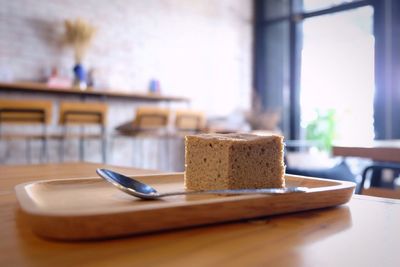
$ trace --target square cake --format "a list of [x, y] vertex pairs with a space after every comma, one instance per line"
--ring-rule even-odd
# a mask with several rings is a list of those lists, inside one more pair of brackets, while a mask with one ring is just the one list
[[262, 136], [247, 134], [200, 134], [186, 136], [185, 143], [185, 188], [191, 190], [241, 189], [262, 188], [280, 188], [285, 186], [284, 178], [285, 168], [283, 157], [283, 137], [278, 135]]

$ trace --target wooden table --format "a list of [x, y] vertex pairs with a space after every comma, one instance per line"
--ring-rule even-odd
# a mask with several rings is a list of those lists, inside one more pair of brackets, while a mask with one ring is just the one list
[[392, 162], [396, 162], [400, 163], [400, 140], [384, 140], [380, 141], [374, 141], [370, 143], [366, 144], [337, 144], [333, 146], [332, 154], [335, 156], [354, 157], [368, 158], [372, 160], [381, 161]]
[[[400, 266], [400, 232], [399, 228], [400, 216], [400, 201], [355, 195], [348, 204], [339, 207], [264, 218], [248, 221], [207, 226], [183, 230], [171, 231], [147, 235], [135, 236], [120, 239], [89, 242], [58, 242], [42, 239], [32, 234], [18, 207], [13, 188], [18, 183], [41, 179], [84, 177], [92, 177], [98, 164], [79, 163], [81, 164], [63, 164], [20, 166], [0, 166], [0, 266]], [[129, 175], [152, 172], [137, 169], [117, 167], [113, 169], [123, 171]]]
[[[370, 143], [366, 144], [335, 144], [332, 149], [332, 154], [335, 156], [352, 157], [356, 157], [369, 159], [377, 161], [400, 163], [400, 140], [382, 140], [378, 141], [374, 141]], [[363, 190], [363, 194], [373, 196], [387, 197], [400, 199], [400, 190], [393, 190], [385, 188], [371, 187]]]

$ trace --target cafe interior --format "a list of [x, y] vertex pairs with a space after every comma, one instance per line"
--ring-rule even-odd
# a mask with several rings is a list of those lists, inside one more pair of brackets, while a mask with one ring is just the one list
[[[0, 266], [72, 266], [85, 264], [92, 266], [221, 266], [400, 266], [400, 257], [394, 249], [400, 244], [398, 225], [400, 218], [400, 49], [400, 1], [392, 0], [118, 0], [56, 1], [0, 0], [0, 206], [5, 233], [0, 242], [1, 249]], [[282, 157], [287, 189], [296, 188], [297, 192], [280, 191], [279, 195], [221, 195], [179, 196], [154, 200], [134, 199], [136, 189], [128, 189], [133, 178], [168, 192], [183, 188], [189, 166], [186, 136], [213, 136], [251, 135], [258, 138], [283, 137]]]

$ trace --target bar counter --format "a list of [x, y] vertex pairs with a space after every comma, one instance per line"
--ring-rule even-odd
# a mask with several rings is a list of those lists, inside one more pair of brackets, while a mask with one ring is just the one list
[[[44, 83], [23, 82], [5, 83], [0, 83], [0, 99], [21, 100], [29, 101], [44, 100], [53, 102], [51, 120], [48, 126], [48, 133], [59, 133], [60, 129], [58, 124], [59, 120], [60, 104], [63, 102], [102, 102], [107, 104], [108, 108], [106, 131], [110, 137], [115, 132], [115, 128], [121, 125], [133, 120], [138, 106], [161, 106], [166, 107], [172, 110], [182, 108], [188, 108], [190, 104], [189, 99], [181, 96], [169, 96], [161, 94], [156, 94], [133, 92], [125, 92], [115, 89], [97, 89], [90, 88], [86, 90], [82, 91], [77, 88], [59, 88], [49, 87]], [[126, 150], [132, 146], [130, 138], [120, 138], [113, 143], [113, 151], [119, 151], [112, 161], [121, 164], [132, 164], [133, 153]], [[8, 158], [8, 162], [13, 163], [24, 163], [24, 158], [23, 153], [25, 146], [25, 142], [13, 142], [10, 146], [10, 150], [17, 151]], [[86, 142], [87, 149], [85, 160], [92, 161], [96, 161], [100, 160], [96, 156], [99, 150], [97, 146], [99, 142]], [[49, 142], [50, 159], [57, 161], [58, 157], [56, 152], [59, 146], [58, 142]], [[76, 160], [76, 149], [77, 145], [73, 144], [68, 147], [67, 152], [66, 161]], [[32, 151], [34, 157], [39, 158], [38, 153], [39, 150], [34, 147]], [[126, 156], [127, 153], [132, 156]]]
[[77, 88], [70, 87], [68, 88], [63, 88], [49, 87], [46, 83], [24, 82], [6, 83], [0, 82], [0, 91], [7, 92], [15, 92], [13, 91], [32, 93], [46, 93], [62, 95], [74, 95], [78, 96], [85, 97], [95, 96], [105, 98], [116, 98], [133, 100], [138, 101], [164, 101], [169, 102], [173, 101], [182, 102], [187, 102], [190, 100], [188, 98], [176, 96], [168, 96], [160, 94], [142, 93], [124, 92], [120, 90], [102, 89], [89, 88], [85, 90], [80, 90]]

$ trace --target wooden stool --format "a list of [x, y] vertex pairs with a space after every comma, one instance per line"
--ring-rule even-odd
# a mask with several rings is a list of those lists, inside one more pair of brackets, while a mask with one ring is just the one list
[[[14, 140], [27, 140], [26, 149], [26, 156], [27, 162], [31, 162], [30, 140], [34, 139], [41, 140], [42, 145], [41, 156], [42, 161], [47, 161], [48, 157], [47, 152], [47, 142], [48, 138], [47, 131], [47, 125], [51, 122], [52, 110], [52, 101], [26, 101], [6, 99], [0, 99], [0, 140], [5, 140], [9, 141]], [[42, 127], [42, 132], [37, 134], [29, 133], [3, 133], [3, 124], [22, 125], [34, 125]]]
[[203, 131], [205, 127], [206, 123], [205, 116], [203, 112], [192, 110], [176, 110], [175, 115], [175, 122], [174, 124], [176, 132], [183, 134], [197, 133]]
[[[79, 138], [79, 157], [80, 161], [84, 161], [84, 139], [100, 139], [101, 141], [102, 162], [106, 163], [106, 132], [105, 134], [108, 107], [105, 103], [90, 103], [68, 102], [61, 102], [59, 109], [59, 124], [62, 125], [62, 129], [60, 155], [60, 160], [64, 161], [65, 139], [70, 138]], [[100, 127], [100, 134], [84, 134], [84, 126], [97, 125]], [[71, 126], [80, 126], [80, 134], [69, 134], [67, 129]]]
[[174, 151], [174, 153], [168, 155], [169, 160], [169, 164], [172, 168], [173, 171], [184, 171], [184, 164], [185, 160], [184, 155], [185, 150], [184, 139], [186, 135], [194, 134], [202, 132], [205, 128], [206, 122], [205, 116], [203, 112], [190, 109], [181, 109], [175, 111], [175, 114], [172, 134], [168, 137], [168, 151]]
[[168, 109], [156, 107], [137, 107], [135, 118], [133, 122], [133, 126], [140, 132], [147, 131], [152, 131], [154, 134], [158, 131], [165, 131], [168, 126], [169, 122], [170, 111]]
[[[170, 113], [168, 109], [151, 106], [143, 106], [137, 108], [134, 120], [119, 127], [116, 129], [120, 132], [119, 136], [130, 137], [133, 141], [133, 145], [132, 162], [133, 166], [144, 168], [155, 168], [155, 166], [151, 166], [145, 159], [153, 151], [144, 149], [146, 141], [153, 139], [157, 141], [157, 146], [153, 146], [157, 148], [156, 154], [159, 154], [160, 146], [160, 142], [162, 142], [168, 131]], [[156, 157], [156, 168], [159, 168], [159, 155]], [[139, 151], [139, 154], [134, 152]]]
[[[146, 150], [145, 145], [145, 139], [152, 139], [157, 142], [156, 146], [155, 157], [150, 157], [150, 161], [155, 160], [157, 169], [162, 168], [160, 162], [167, 162], [167, 160], [163, 159], [161, 151], [163, 147], [163, 143], [168, 133], [169, 119], [170, 115], [170, 111], [165, 108], [145, 106], [136, 109], [136, 113], [135, 118], [133, 122], [133, 128], [136, 128], [136, 132], [135, 136], [137, 141], [139, 141], [140, 151], [139, 158], [142, 160], [139, 162], [139, 166], [144, 167], [153, 167], [151, 166], [144, 166], [145, 161], [145, 157], [151, 155], [151, 154], [144, 152], [152, 150]], [[167, 152], [169, 147], [166, 147]], [[146, 158], [149, 160], [149, 157]], [[135, 147], [133, 151], [135, 151]]]

